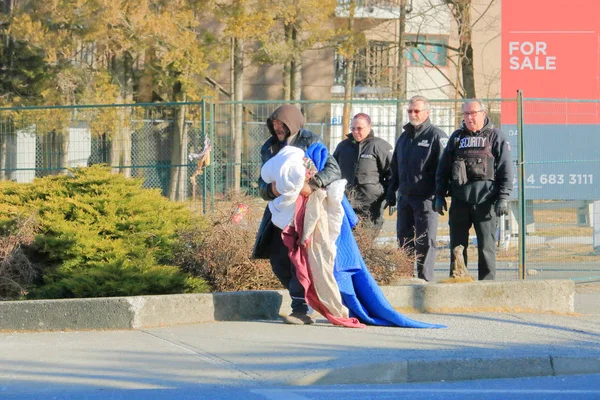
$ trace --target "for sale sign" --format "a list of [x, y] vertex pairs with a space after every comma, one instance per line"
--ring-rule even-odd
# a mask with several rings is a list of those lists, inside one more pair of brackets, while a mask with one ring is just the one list
[[[524, 104], [524, 142], [527, 197], [531, 199], [573, 199], [594, 200], [600, 197], [600, 77], [600, 0], [579, 0], [559, 1], [537, 0], [502, 0], [502, 56], [501, 89], [503, 98], [515, 98], [519, 88], [527, 100]], [[516, 107], [503, 107], [501, 111], [502, 128], [508, 134], [515, 159], [518, 139]]]
[[[551, 1], [543, 0], [502, 0], [502, 60], [501, 89], [503, 98], [514, 98], [518, 89], [522, 90], [526, 98], [580, 99], [600, 100], [600, 17], [600, 0], [588, 0]], [[550, 116], [537, 113], [528, 117], [527, 123], [591, 123], [600, 122], [600, 118], [595, 104], [589, 104], [566, 118], [562, 114], [566, 107], [559, 112], [552, 112]], [[505, 118], [516, 118], [514, 112], [503, 116], [503, 121], [508, 122]]]

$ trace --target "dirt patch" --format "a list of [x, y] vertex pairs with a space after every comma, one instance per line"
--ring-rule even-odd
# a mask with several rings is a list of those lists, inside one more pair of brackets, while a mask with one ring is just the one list
[[575, 289], [576, 293], [581, 294], [600, 294], [600, 281], [591, 281], [593, 282], [588, 282], [576, 283], [575, 285]]

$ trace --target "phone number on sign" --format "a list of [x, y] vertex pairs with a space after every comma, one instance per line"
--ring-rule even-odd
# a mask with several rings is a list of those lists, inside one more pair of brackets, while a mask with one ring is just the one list
[[537, 184], [546, 185], [561, 185], [565, 184], [574, 185], [592, 185], [594, 182], [594, 178], [593, 174], [542, 174], [537, 177], [533, 174], [530, 174], [526, 180], [527, 184], [533, 185]]

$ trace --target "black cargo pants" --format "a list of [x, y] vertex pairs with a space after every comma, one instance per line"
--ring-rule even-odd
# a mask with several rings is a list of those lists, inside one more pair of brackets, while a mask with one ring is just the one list
[[438, 214], [434, 211], [432, 198], [403, 195], [399, 197], [397, 205], [397, 222], [396, 227], [398, 243], [399, 247], [403, 248], [415, 256], [416, 260], [417, 274], [418, 278], [428, 281], [433, 281], [434, 269], [436, 258], [436, 239], [438, 224]]
[[498, 219], [494, 210], [494, 200], [489, 200], [481, 204], [473, 205], [453, 199], [452, 200], [449, 215], [451, 258], [450, 276], [452, 276], [454, 263], [454, 255], [452, 251], [456, 246], [461, 245], [464, 247], [463, 254], [465, 265], [467, 265], [467, 250], [469, 242], [469, 230], [472, 225], [476, 232], [478, 252], [478, 280], [491, 280], [495, 279], [496, 269], [496, 232]]

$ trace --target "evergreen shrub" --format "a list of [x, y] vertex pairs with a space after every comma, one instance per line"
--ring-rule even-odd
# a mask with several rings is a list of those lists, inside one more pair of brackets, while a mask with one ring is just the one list
[[37, 280], [30, 287], [26, 298], [68, 298], [164, 294], [207, 291], [208, 287], [203, 280], [181, 271], [174, 263], [174, 249], [178, 241], [177, 230], [193, 225], [201, 229], [206, 223], [199, 217], [195, 217], [186, 204], [171, 202], [162, 196], [159, 190], [143, 189], [141, 180], [126, 178], [119, 174], [112, 174], [107, 167], [93, 166], [87, 168], [71, 169], [67, 175], [50, 176], [34, 180], [32, 184], [0, 183], [0, 234], [9, 234], [23, 217], [29, 215], [36, 220], [36, 233], [26, 249], [27, 258], [38, 268]]

